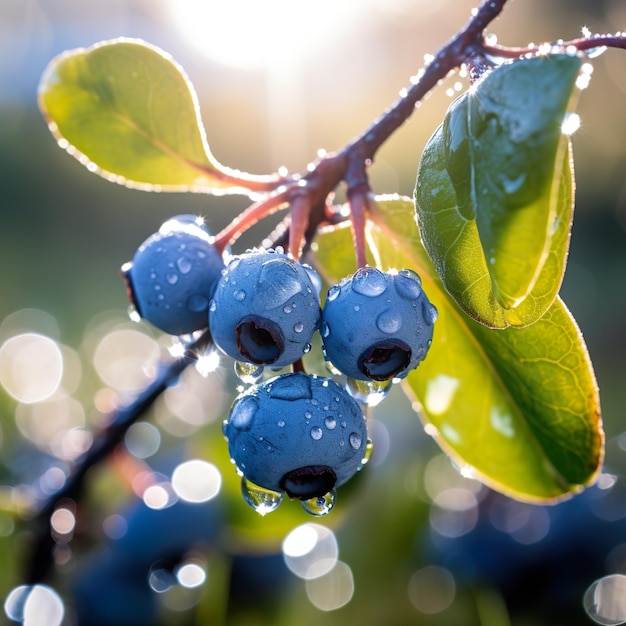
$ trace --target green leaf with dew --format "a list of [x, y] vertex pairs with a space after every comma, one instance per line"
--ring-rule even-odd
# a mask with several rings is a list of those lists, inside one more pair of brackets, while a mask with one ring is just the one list
[[571, 110], [574, 87], [583, 61], [581, 57], [563, 54], [523, 59], [496, 68], [451, 105], [443, 122], [428, 142], [421, 159], [415, 192], [416, 208], [424, 243], [446, 287], [462, 309], [475, 319], [490, 327], [525, 326], [538, 320], [550, 306], [558, 293], [565, 268], [573, 209], [573, 167], [569, 137], [562, 132], [563, 121]]
[[150, 191], [193, 191], [213, 193], [244, 193], [267, 190], [276, 184], [275, 178], [253, 176], [222, 166], [211, 153], [206, 138], [195, 90], [181, 67], [163, 51], [140, 40], [122, 38], [101, 42], [89, 48], [68, 51], [53, 59], [43, 74], [39, 88], [39, 105], [51, 131], [62, 147], [93, 171], [112, 181]]
[[[522, 328], [492, 329], [478, 323], [466, 315], [447, 292], [422, 244], [410, 198], [380, 197], [367, 225], [367, 238], [375, 264], [382, 269], [410, 267], [421, 275], [424, 289], [439, 311], [430, 352], [420, 366], [401, 384], [413, 399], [427, 430], [464, 473], [513, 498], [534, 503], [553, 502], [579, 491], [592, 482], [598, 474], [603, 456], [603, 438], [598, 391], [593, 370], [582, 335], [566, 307], [558, 297], [535, 324]], [[349, 228], [336, 228], [322, 233], [317, 240], [317, 258], [322, 267], [332, 257], [332, 275], [326, 274], [326, 280], [335, 281], [354, 271], [354, 260], [345, 251], [352, 249]]]

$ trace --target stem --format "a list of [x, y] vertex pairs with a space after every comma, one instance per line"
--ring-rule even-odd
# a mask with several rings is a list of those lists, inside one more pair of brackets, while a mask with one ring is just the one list
[[34, 538], [31, 545], [32, 557], [26, 560], [27, 569], [25, 580], [27, 584], [36, 584], [45, 578], [53, 563], [53, 551], [55, 542], [50, 531], [50, 517], [61, 502], [70, 500], [77, 503], [82, 494], [86, 477], [90, 469], [97, 465], [110, 455], [119, 446], [128, 430], [152, 405], [165, 390], [175, 382], [187, 366], [196, 360], [196, 351], [203, 350], [211, 340], [208, 331], [187, 349], [181, 358], [161, 364], [156, 378], [135, 399], [112, 414], [110, 423], [95, 439], [89, 450], [77, 460], [73, 471], [63, 487], [53, 494], [39, 511], [33, 521]]

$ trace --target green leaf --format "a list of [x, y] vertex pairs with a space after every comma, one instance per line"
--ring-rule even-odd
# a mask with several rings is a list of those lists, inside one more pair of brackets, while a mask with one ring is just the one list
[[497, 68], [451, 105], [442, 124], [431, 137], [422, 155], [415, 194], [416, 206], [424, 243], [446, 287], [465, 312], [485, 325], [499, 328], [530, 325], [541, 317], [557, 295], [565, 269], [573, 207], [573, 168], [569, 139], [560, 130], [571, 103], [572, 93], [583, 60], [579, 56], [555, 55], [520, 60]]
[[[564, 304], [557, 298], [538, 322], [525, 328], [490, 329], [468, 317], [448, 294], [422, 244], [409, 198], [383, 197], [378, 200], [378, 210], [368, 224], [368, 241], [377, 265], [383, 269], [408, 267], [422, 275], [424, 289], [439, 311], [432, 347], [424, 362], [403, 383], [405, 390], [419, 402], [419, 412], [427, 430], [463, 470], [504, 494], [527, 502], [550, 502], [579, 491], [594, 480], [599, 470], [603, 454], [603, 441], [598, 392], [592, 367], [582, 336]], [[332, 257], [334, 275], [326, 278], [336, 280], [354, 271], [353, 260], [340, 251], [351, 249], [349, 228], [338, 228], [321, 234], [317, 241], [317, 257], [322, 266]], [[339, 268], [337, 259], [343, 259], [346, 265]]]
[[40, 108], [59, 144], [90, 169], [111, 180], [133, 187], [156, 191], [199, 191], [213, 193], [243, 193], [266, 190], [277, 182], [270, 178], [251, 176], [222, 166], [210, 152], [200, 116], [196, 93], [184, 72], [166, 53], [140, 40], [116, 39], [99, 43], [87, 49], [79, 49], [67, 52], [54, 59], [44, 72], [39, 89]]

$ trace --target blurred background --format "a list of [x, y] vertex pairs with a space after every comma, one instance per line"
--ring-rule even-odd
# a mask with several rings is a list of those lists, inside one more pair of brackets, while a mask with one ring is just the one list
[[[625, 623], [623, 578], [610, 575], [626, 574], [626, 384], [626, 51], [609, 50], [595, 60], [591, 85], [580, 97], [581, 128], [573, 138], [577, 178], [576, 208], [570, 255], [562, 296], [580, 325], [597, 371], [607, 438], [607, 461], [598, 486], [556, 507], [534, 507], [511, 501], [460, 475], [434, 445], [398, 388], [372, 413], [374, 452], [368, 468], [340, 492], [336, 511], [326, 518], [313, 519], [291, 501], [263, 519], [245, 505], [220, 432], [222, 421], [239, 383], [226, 359], [206, 378], [191, 367], [126, 436], [125, 452], [91, 473], [80, 510], [70, 502], [54, 514], [55, 570], [27, 601], [21, 590], [31, 532], [27, 520], [34, 509], [65, 482], [71, 462], [87, 448], [106, 415], [148, 383], [171, 341], [145, 324], [130, 323], [119, 268], [165, 219], [180, 212], [201, 214], [215, 233], [247, 205], [246, 198], [147, 193], [119, 187], [95, 176], [58, 148], [37, 108], [37, 83], [48, 62], [62, 51], [121, 36], [142, 38], [166, 50], [184, 67], [197, 90], [211, 150], [222, 164], [256, 173], [304, 170], [319, 150], [341, 148], [393, 102], [425, 60], [465, 23], [476, 0], [319, 0], [313, 4], [290, 1], [113, 0], [89, 4], [78, 0], [0, 0], [0, 564], [0, 593], [7, 616], [31, 625], [309, 624], [521, 626], [593, 624], [587, 612], [604, 596], [617, 598], [614, 614], [599, 616], [603, 624]], [[626, 30], [626, 5], [620, 0], [512, 0], [491, 30], [505, 46], [577, 38], [585, 26], [593, 33]], [[370, 173], [375, 192], [412, 194], [421, 151], [455, 94], [467, 86], [451, 76], [382, 149]], [[241, 238], [237, 250], [259, 243], [271, 230], [277, 216]], [[142, 481], [152, 475], [151, 493]]]

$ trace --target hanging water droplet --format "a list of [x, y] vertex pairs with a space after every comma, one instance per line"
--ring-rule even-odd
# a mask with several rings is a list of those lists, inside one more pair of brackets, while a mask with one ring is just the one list
[[404, 269], [399, 271], [394, 282], [396, 289], [400, 296], [408, 300], [414, 300], [419, 298], [422, 292], [421, 279], [417, 273], [409, 269]]
[[392, 386], [392, 381], [367, 381], [359, 380], [348, 377], [346, 380], [346, 388], [349, 393], [356, 401], [371, 407], [377, 406], [388, 394]]
[[352, 281], [352, 288], [355, 292], [365, 296], [372, 297], [378, 296], [384, 292], [386, 288], [386, 282], [385, 275], [375, 268], [367, 266], [358, 269], [353, 276]]
[[183, 274], [188, 274], [192, 268], [192, 264], [190, 260], [184, 256], [180, 256], [177, 261], [176, 264], [179, 270]]
[[362, 460], [361, 459], [361, 464], [364, 465], [368, 463], [371, 457], [373, 450], [373, 443], [371, 439], [367, 439], [366, 445], [365, 454]]
[[233, 292], [233, 295], [234, 299], [241, 302], [241, 301], [245, 300], [246, 296], [246, 292], [242, 289], [238, 289]]
[[358, 433], [354, 432], [350, 434], [349, 438], [349, 442], [352, 448], [356, 450], [360, 448], [362, 444], [362, 439], [361, 437]]
[[246, 362], [236, 361], [234, 365], [234, 369], [235, 373], [240, 380], [246, 384], [254, 384], [262, 377], [264, 369], [263, 367], [256, 364]]
[[284, 493], [271, 490], [257, 485], [248, 480], [247, 478], [243, 477], [241, 483], [241, 492], [246, 503], [258, 513], [263, 516], [277, 509], [284, 497]]
[[166, 280], [169, 284], [173, 285], [177, 283], [179, 278], [177, 273], [174, 272], [170, 272], [166, 274]]
[[302, 506], [306, 512], [314, 516], [323, 516], [329, 513], [334, 507], [336, 499], [336, 491], [334, 489], [322, 496], [314, 497], [310, 499], [301, 501]]
[[322, 428], [318, 426], [315, 426], [311, 428], [310, 433], [311, 438], [315, 440], [319, 440], [323, 437], [323, 432]]
[[337, 424], [336, 421], [335, 417], [331, 416], [327, 416], [325, 419], [325, 424], [326, 428], [330, 430], [334, 430], [335, 429]]
[[[199, 294], [192, 294], [187, 300], [186, 306], [188, 310], [195, 312], [200, 312], [208, 309], [209, 305], [208, 299], [203, 295]], [[216, 302], [212, 301], [214, 308]]]
[[376, 320], [376, 324], [379, 330], [386, 333], [391, 334], [398, 332], [402, 324], [402, 318], [401, 313], [393, 309], [387, 309], [380, 314]]
[[127, 313], [131, 321], [136, 322], [142, 321], [141, 320], [141, 316], [139, 312], [134, 304], [130, 304], [127, 309]]
[[328, 291], [327, 295], [327, 299], [328, 301], [332, 301], [336, 299], [339, 295], [341, 290], [339, 286], [340, 285], [332, 285]]
[[308, 354], [311, 351], [312, 347], [310, 343], [306, 343], [303, 348], [303, 352], [304, 354]]
[[583, 599], [583, 604], [586, 612], [594, 622], [607, 626], [617, 626], [626, 623], [626, 576], [619, 574], [612, 574], [596, 580], [587, 590]]

